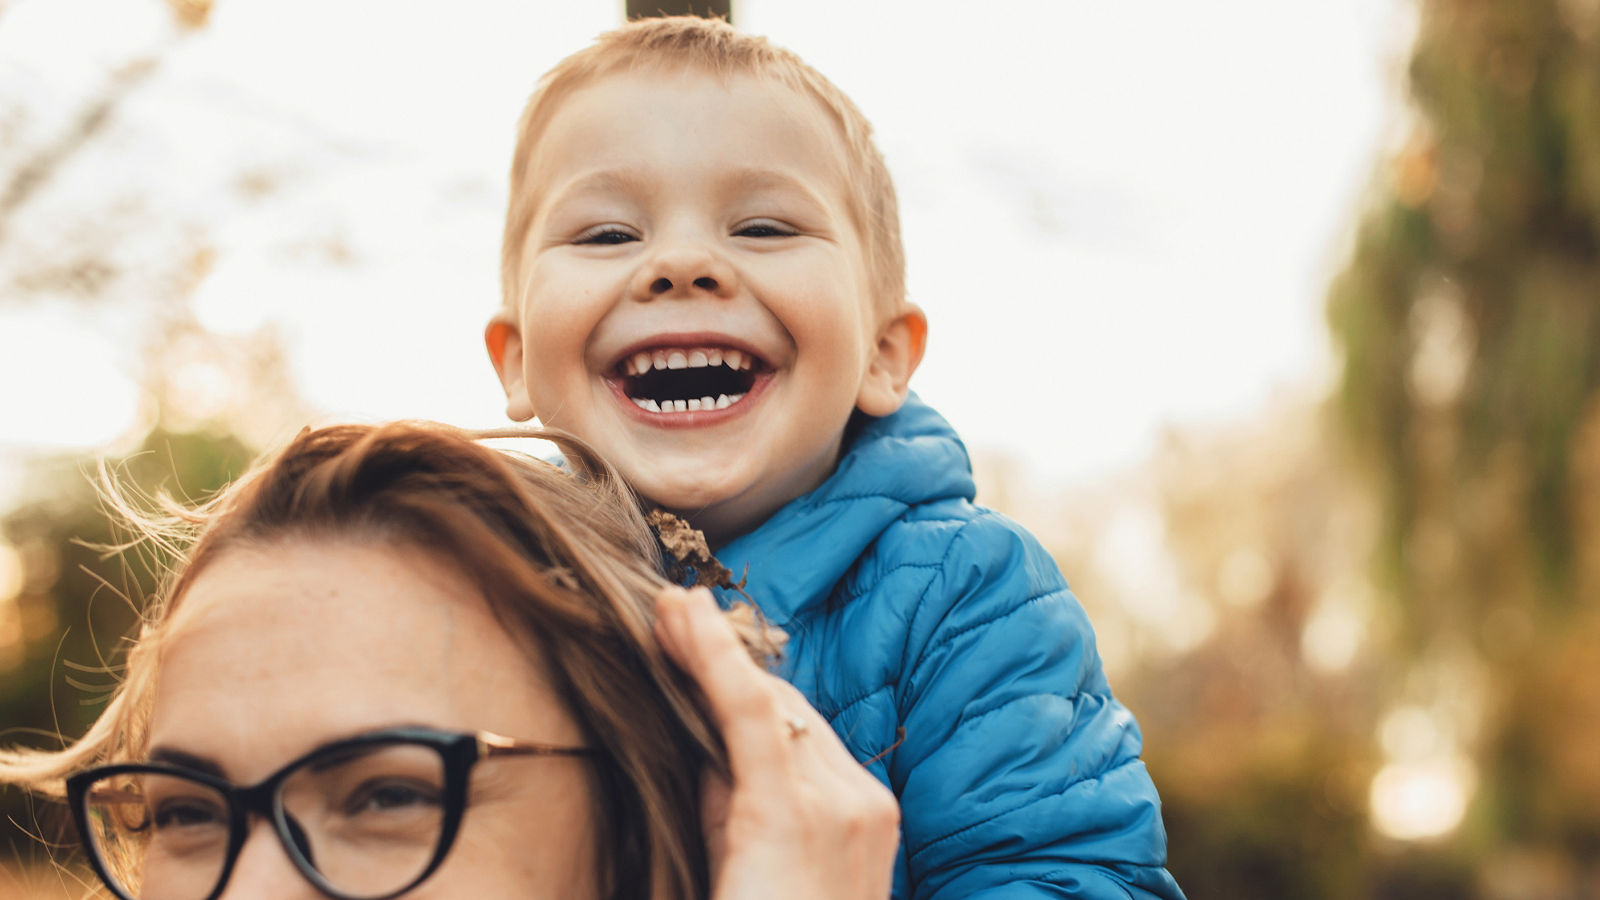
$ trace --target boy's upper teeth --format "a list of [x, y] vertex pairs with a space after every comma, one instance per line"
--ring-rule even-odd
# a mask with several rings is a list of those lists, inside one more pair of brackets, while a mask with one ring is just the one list
[[738, 350], [708, 347], [704, 348], [667, 348], [636, 352], [625, 361], [624, 368], [627, 375], [640, 375], [652, 370], [698, 368], [724, 365], [735, 370], [749, 370], [752, 366], [753, 358]]

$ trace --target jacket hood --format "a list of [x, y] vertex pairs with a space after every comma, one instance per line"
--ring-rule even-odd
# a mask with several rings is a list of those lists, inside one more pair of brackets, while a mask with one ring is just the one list
[[883, 530], [911, 506], [944, 499], [972, 499], [976, 491], [967, 450], [947, 421], [913, 393], [895, 413], [883, 418], [862, 417], [854, 439], [847, 445], [833, 474], [822, 485], [788, 503], [757, 528], [718, 549], [716, 556], [736, 577], [747, 577], [746, 592], [758, 600], [762, 611], [773, 624], [783, 627], [808, 605], [820, 603]]

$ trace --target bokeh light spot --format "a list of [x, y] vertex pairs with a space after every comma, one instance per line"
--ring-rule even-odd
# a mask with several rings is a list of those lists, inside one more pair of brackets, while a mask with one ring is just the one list
[[1411, 761], [1394, 762], [1383, 767], [1373, 779], [1370, 794], [1372, 824], [1381, 834], [1400, 840], [1420, 840], [1445, 836], [1455, 830], [1461, 823], [1476, 783], [1476, 772], [1470, 761], [1458, 754]]

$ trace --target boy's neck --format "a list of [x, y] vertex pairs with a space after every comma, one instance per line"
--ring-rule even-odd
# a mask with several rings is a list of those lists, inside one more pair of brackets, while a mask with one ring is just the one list
[[[846, 439], [853, 439], [860, 428], [848, 426], [841, 436], [840, 448], [829, 455], [825, 466], [795, 478], [780, 491], [737, 497], [699, 510], [687, 510], [658, 506], [682, 519], [704, 534], [706, 542], [713, 552], [717, 552], [737, 539], [758, 529], [775, 514], [795, 500], [811, 492], [826, 482], [837, 468]], [[851, 422], [853, 426], [857, 417], [853, 415]]]

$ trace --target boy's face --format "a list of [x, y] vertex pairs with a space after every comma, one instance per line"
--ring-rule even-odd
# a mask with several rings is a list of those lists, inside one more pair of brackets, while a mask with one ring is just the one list
[[604, 77], [567, 97], [551, 117], [530, 164], [528, 183], [539, 197], [524, 245], [519, 298], [489, 329], [489, 345], [516, 418], [537, 417], [593, 443], [643, 497], [686, 516], [717, 545], [755, 526], [786, 502], [820, 484], [832, 472], [852, 409], [885, 416], [904, 399], [904, 379], [889, 387], [880, 362], [883, 331], [874, 310], [861, 240], [849, 214], [845, 153], [835, 125], [813, 99], [777, 84], [742, 75], [724, 81], [695, 71], [645, 71]]

